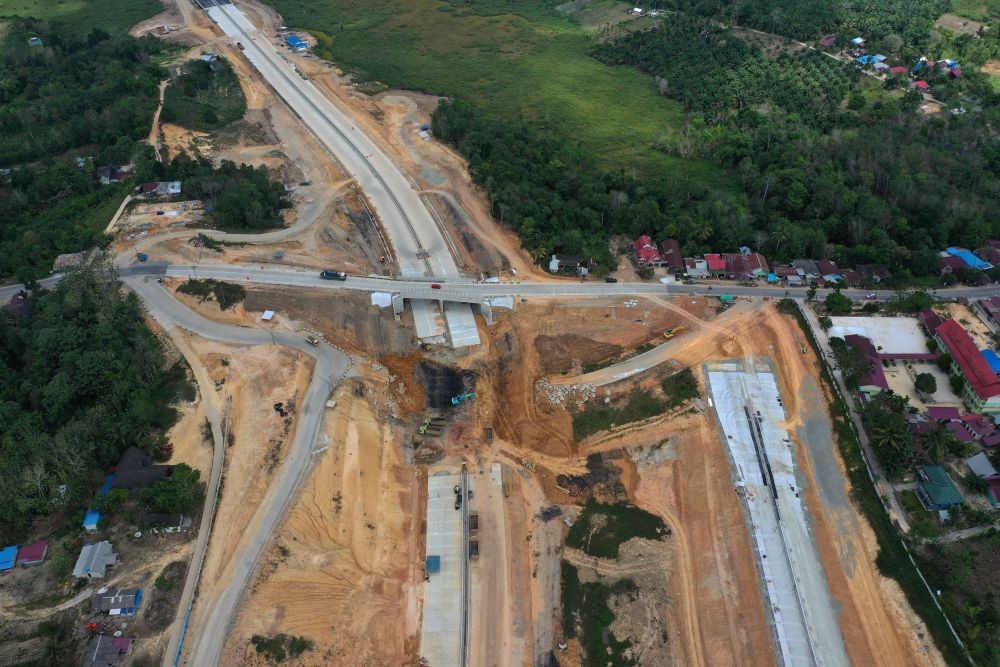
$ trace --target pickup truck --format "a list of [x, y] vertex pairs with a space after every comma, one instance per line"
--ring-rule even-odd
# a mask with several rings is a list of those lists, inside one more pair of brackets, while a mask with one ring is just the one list
[[344, 272], [329, 269], [320, 272], [320, 279], [331, 280], [346, 281], [348, 275]]

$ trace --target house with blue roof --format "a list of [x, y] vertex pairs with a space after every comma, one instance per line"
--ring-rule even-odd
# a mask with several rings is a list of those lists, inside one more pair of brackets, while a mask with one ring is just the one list
[[89, 509], [86, 513], [82, 525], [84, 529], [91, 533], [95, 532], [98, 528], [98, 524], [101, 518], [100, 514], [97, 510]]
[[295, 34], [290, 34], [284, 38], [286, 42], [293, 51], [300, 52], [304, 51], [308, 49], [308, 44], [302, 40]]
[[968, 249], [955, 247], [950, 247], [945, 250], [948, 254], [958, 258], [970, 268], [978, 270], [988, 270], [994, 267], [993, 265], [981, 259]]
[[0, 572], [6, 572], [12, 570], [15, 566], [18, 549], [18, 546], [9, 546], [0, 550]]

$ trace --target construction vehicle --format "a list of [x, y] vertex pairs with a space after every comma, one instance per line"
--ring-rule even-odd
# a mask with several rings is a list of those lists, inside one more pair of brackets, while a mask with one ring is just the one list
[[459, 405], [467, 400], [471, 400], [476, 398], [476, 394], [473, 392], [467, 392], [451, 398], [452, 405]]
[[663, 336], [666, 340], [670, 340], [680, 333], [686, 330], [687, 327], [684, 325], [678, 325], [678, 326], [670, 328], [664, 331]]
[[479, 530], [479, 521], [478, 512], [470, 512], [469, 519], [469, 526], [470, 532], [475, 533]]
[[478, 559], [479, 555], [479, 545], [478, 538], [471, 538], [469, 546], [470, 551], [469, 555], [472, 560]]
[[306, 342], [315, 347], [319, 345], [319, 339], [313, 336], [310, 335], [305, 338]]

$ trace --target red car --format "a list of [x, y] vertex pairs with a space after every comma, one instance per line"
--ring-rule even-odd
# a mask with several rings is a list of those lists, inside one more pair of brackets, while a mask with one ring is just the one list
[[436, 283], [432, 283], [431, 285], [431, 289], [441, 289], [441, 284]]

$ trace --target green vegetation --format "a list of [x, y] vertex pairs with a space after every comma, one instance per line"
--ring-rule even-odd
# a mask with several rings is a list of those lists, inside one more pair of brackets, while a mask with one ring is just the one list
[[[138, 40], [125, 36], [112, 38], [96, 29], [83, 39], [52, 33], [46, 25], [31, 21], [12, 21], [0, 44], [0, 147], [0, 166], [14, 168], [0, 179], [0, 278], [16, 277], [22, 282], [48, 274], [54, 256], [104, 244], [103, 230], [124, 196], [126, 186], [102, 186], [91, 177], [96, 165], [128, 163], [137, 140], [147, 135], [150, 116], [156, 105], [159, 69], [151, 60], [164, 46], [153, 38]], [[40, 36], [47, 45], [43, 48], [28, 48], [27, 36]], [[71, 162], [74, 153], [94, 158], [80, 169]]]
[[824, 304], [828, 312], [833, 315], [843, 315], [850, 314], [853, 309], [853, 303], [851, 299], [841, 294], [839, 287], [825, 297]]
[[953, 0], [952, 5], [952, 11], [958, 15], [975, 20], [985, 20], [989, 18], [993, 15], [1000, 15], [1000, 0]]
[[676, 407], [688, 401], [701, 396], [700, 388], [696, 378], [690, 368], [686, 368], [668, 377], [663, 381], [661, 386], [666, 398], [666, 408]]
[[164, 103], [160, 117], [161, 121], [176, 124], [192, 130], [208, 132], [214, 131], [242, 118], [246, 110], [246, 102], [239, 81], [227, 59], [219, 57], [211, 63], [198, 59], [187, 62], [178, 77], [170, 82], [165, 92]]
[[909, 536], [916, 540], [922, 540], [939, 537], [943, 532], [941, 526], [932, 513], [925, 510], [915, 492], [911, 490], [906, 490], [900, 493], [900, 500], [909, 517], [910, 529]]
[[616, 618], [608, 604], [612, 595], [629, 594], [637, 589], [635, 582], [630, 579], [618, 580], [610, 587], [600, 582], [584, 583], [580, 581], [577, 568], [565, 560], [561, 562], [561, 581], [563, 628], [568, 638], [579, 637], [584, 655], [584, 664], [588, 667], [625, 667], [637, 664], [625, 655], [631, 644], [628, 640], [619, 642], [608, 628]]
[[220, 310], [226, 310], [242, 302], [246, 295], [245, 290], [241, 285], [210, 279], [203, 280], [190, 280], [179, 286], [178, 291], [182, 293], [198, 297], [201, 302], [208, 301], [214, 299], [219, 306]]
[[156, 0], [132, 0], [123, 3], [119, 0], [0, 0], [0, 17], [5, 18], [19, 17], [46, 20], [59, 32], [76, 36], [82, 36], [96, 28], [110, 31], [116, 34], [125, 34], [132, 26], [162, 11], [164, 7]]
[[980, 665], [1000, 665], [1000, 598], [997, 594], [1000, 589], [1000, 561], [997, 557], [1000, 535], [995, 530], [989, 533], [954, 543], [927, 544], [916, 549], [916, 555], [929, 579], [942, 589], [941, 603], [957, 627], [960, 634], [966, 638], [973, 659]]
[[[895, 580], [904, 592], [910, 604], [928, 627], [936, 645], [942, 653], [947, 664], [963, 664], [967, 662], [967, 654], [951, 632], [941, 611], [937, 606], [935, 598], [925, 585], [911, 559], [908, 549], [900, 537], [892, 520], [887, 513], [867, 472], [857, 434], [845, 404], [834, 390], [834, 383], [825, 364], [820, 364], [822, 380], [828, 395], [831, 399], [830, 410], [837, 444], [849, 477], [852, 499], [860, 508], [876, 535], [879, 548], [876, 564], [882, 574]], [[790, 299], [783, 299], [778, 303], [779, 310], [795, 318], [817, 357], [821, 354], [815, 337], [795, 302]]]
[[201, 198], [210, 211], [207, 217], [217, 228], [232, 230], [263, 230], [284, 227], [279, 211], [290, 206], [282, 182], [272, 180], [267, 168], [234, 163], [225, 159], [217, 169], [205, 156], [194, 159], [182, 153], [166, 164], [152, 160], [151, 149], [147, 148], [137, 156], [137, 179], [141, 181], [154, 180], [182, 180], [185, 195]]
[[937, 390], [937, 384], [935, 376], [930, 373], [920, 373], [915, 376], [915, 387], [917, 391], [927, 395], [934, 394]]
[[844, 378], [847, 387], [853, 390], [858, 388], [860, 377], [871, 370], [871, 364], [857, 348], [847, 344], [843, 338], [833, 336], [829, 340], [834, 359]]
[[296, 658], [305, 652], [313, 649], [315, 643], [306, 637], [290, 635], [280, 633], [271, 637], [256, 635], [252, 636], [250, 641], [254, 646], [258, 654], [262, 655], [272, 662], [277, 663], [284, 662], [287, 657]]
[[601, 558], [618, 558], [620, 545], [635, 537], [661, 541], [671, 532], [660, 518], [637, 507], [623, 502], [612, 504], [604, 504], [590, 498], [585, 505], [582, 513], [570, 529], [566, 541], [567, 546], [579, 549], [589, 555]]
[[[673, 154], [696, 154], [738, 171], [750, 206], [733, 229], [709, 229], [703, 236], [717, 245], [737, 246], [740, 238], [778, 260], [804, 256], [828, 256], [843, 265], [874, 263], [886, 265], [903, 281], [922, 275], [936, 275], [937, 250], [952, 244], [975, 248], [1000, 231], [991, 205], [1000, 195], [1000, 151], [991, 139], [998, 114], [997, 99], [984, 75], [971, 69], [957, 80], [934, 70], [933, 95], [953, 105], [976, 99], [981, 112], [926, 118], [917, 110], [920, 99], [916, 93], [888, 94], [866, 76], [855, 85], [846, 106], [838, 106], [851, 77], [835, 63], [823, 63], [814, 56], [788, 56], [773, 62], [787, 65], [778, 69], [713, 21], [672, 16], [654, 30], [626, 34], [595, 48], [595, 55], [608, 62], [630, 63], [656, 77], [665, 93], [680, 98], [692, 113], [690, 123], [658, 147]], [[962, 201], [962, 211], [947, 212], [947, 201]], [[881, 6], [871, 14], [881, 16], [886, 12]], [[872, 176], [885, 184], [873, 185]]]
[[619, 425], [643, 420], [662, 413], [666, 408], [665, 402], [652, 396], [648, 391], [638, 390], [630, 394], [624, 405], [620, 407], [606, 406], [588, 406], [582, 411], [573, 415], [573, 431], [574, 437], [578, 442], [592, 434], [609, 429], [613, 425]]
[[892, 480], [898, 480], [911, 465], [915, 455], [913, 437], [905, 418], [906, 409], [908, 402], [906, 397], [898, 396], [890, 391], [883, 391], [872, 396], [862, 409], [862, 418], [872, 447], [879, 459], [888, 477]]
[[659, 95], [640, 74], [626, 68], [610, 67], [586, 57], [593, 40], [575, 21], [555, 10], [555, 0], [473, 0], [469, 2], [442, 0], [389, 0], [375, 4], [361, 0], [270, 0], [288, 24], [333, 38], [324, 48], [338, 65], [347, 68], [364, 80], [377, 80], [391, 86], [459, 97], [489, 111], [490, 117], [524, 121], [531, 125], [548, 128], [592, 154], [601, 169], [635, 171], [640, 178], [669, 178], [727, 190], [732, 187], [731, 175], [703, 161], [689, 161], [648, 150], [666, 128], [682, 126], [684, 117], [678, 104]]
[[164, 593], [170, 593], [176, 586], [176, 579], [162, 575], [157, 577], [154, 583], [156, 589]]
[[147, 509], [175, 514], [193, 515], [201, 507], [204, 497], [200, 480], [200, 471], [192, 469], [186, 464], [175, 465], [170, 477], [157, 482], [151, 487], [142, 490], [140, 494], [140, 501]]
[[[127, 447], [136, 446], [155, 454], [166, 444], [165, 434], [177, 417], [170, 405], [186, 380], [186, 369], [179, 365], [168, 368], [158, 339], [143, 325], [143, 311], [135, 295], [124, 292], [110, 267], [96, 262], [70, 273], [54, 290], [28, 296], [26, 315], [0, 312], [0, 486], [7, 501], [0, 508], [0, 541], [11, 543], [21, 537], [33, 519], [59, 509], [69, 513], [88, 504], [99, 481], [98, 469], [112, 466]], [[59, 489], [66, 484], [65, 496]]]

